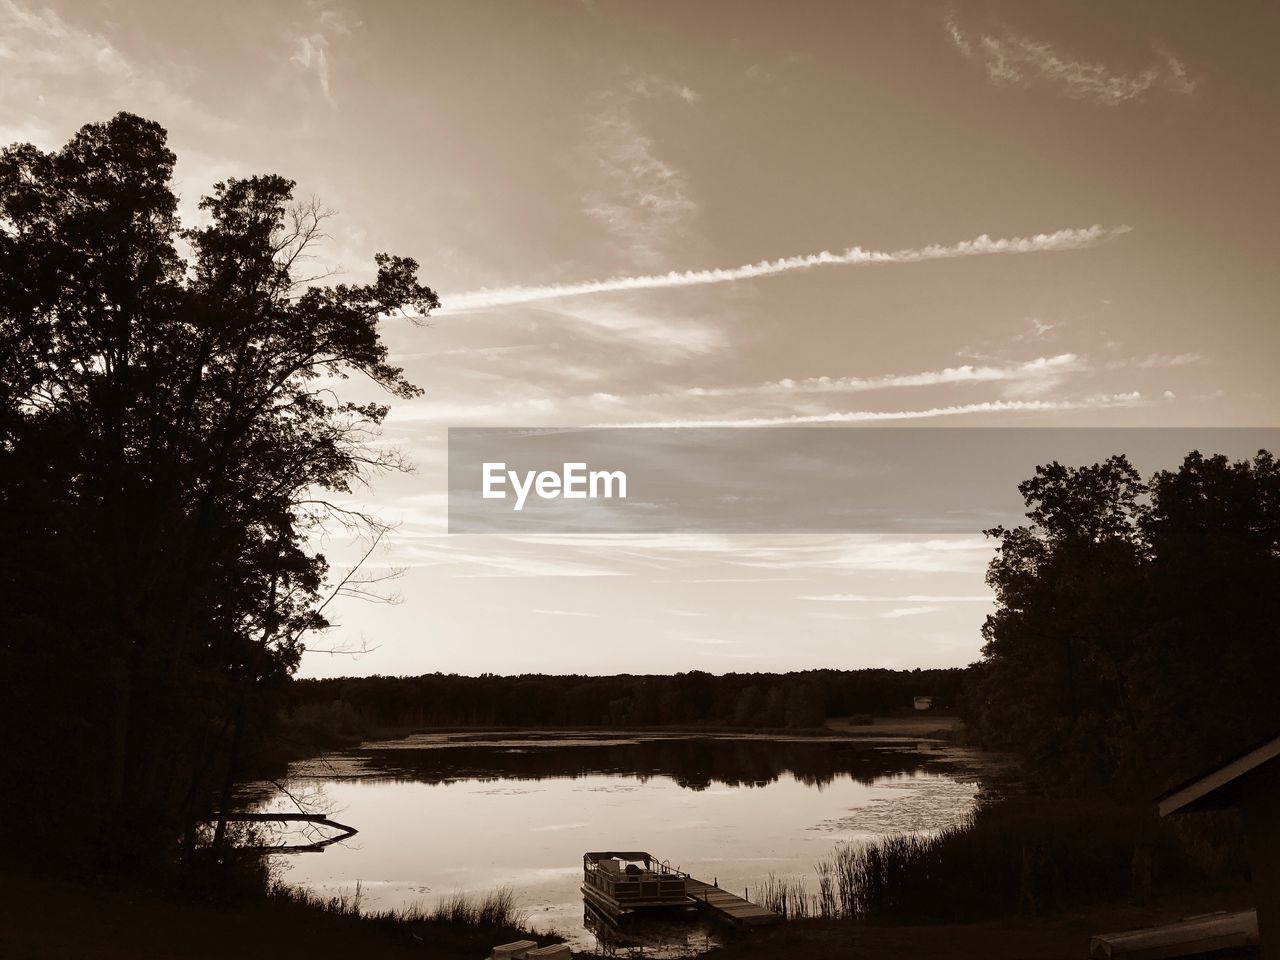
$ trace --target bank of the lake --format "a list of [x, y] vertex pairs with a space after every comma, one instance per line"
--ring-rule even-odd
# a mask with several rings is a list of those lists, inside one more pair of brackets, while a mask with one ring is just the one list
[[[65, 960], [71, 956], [105, 960], [278, 960], [282, 957], [450, 960], [479, 960], [493, 944], [516, 935], [518, 931], [486, 931], [448, 936], [409, 925], [402, 929], [314, 911], [267, 905], [216, 907], [180, 903], [145, 892], [122, 892], [99, 885], [0, 872], [0, 897], [6, 905], [4, 923], [0, 925], [0, 955], [9, 960]], [[1170, 896], [1154, 907], [1114, 905], [1072, 911], [1049, 917], [1021, 917], [977, 923], [908, 925], [835, 922], [796, 922], [729, 943], [705, 957], [709, 960], [814, 960], [855, 956], [872, 960], [953, 960], [971, 957], [987, 960], [1080, 960], [1091, 934], [1145, 926], [1219, 909], [1240, 909], [1251, 904], [1247, 889], [1231, 889], [1219, 893]]]
[[0, 956], [8, 960], [88, 960], [275, 960], [293, 956], [370, 960], [412, 957], [433, 960], [485, 957], [493, 944], [528, 938], [547, 944], [556, 940], [513, 925], [481, 929], [428, 922], [341, 914], [289, 898], [266, 897], [228, 906], [186, 901], [153, 890], [117, 888], [104, 882], [78, 881], [0, 870], [0, 900], [5, 906], [0, 924]]
[[281, 863], [281, 876], [288, 884], [326, 896], [347, 893], [360, 881], [368, 908], [396, 910], [457, 892], [473, 895], [505, 885], [514, 891], [535, 930], [560, 932], [577, 949], [643, 946], [664, 958], [718, 943], [719, 933], [703, 922], [683, 923], [634, 935], [602, 928], [582, 903], [582, 853], [592, 849], [642, 849], [726, 890], [758, 894], [771, 876], [803, 878], [840, 843], [860, 843], [897, 832], [934, 832], [962, 824], [989, 788], [987, 757], [923, 736], [918, 724], [892, 732], [870, 737], [831, 731], [821, 736], [734, 731], [516, 730], [438, 731], [376, 741], [291, 766], [289, 794], [268, 788], [260, 802], [284, 814], [300, 795], [361, 830], [353, 843], [333, 846], [321, 857], [293, 857]]

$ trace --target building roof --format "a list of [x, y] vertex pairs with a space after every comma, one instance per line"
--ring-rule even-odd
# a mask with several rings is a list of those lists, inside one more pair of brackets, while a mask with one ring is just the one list
[[1214, 809], [1237, 804], [1240, 781], [1264, 765], [1275, 762], [1280, 755], [1280, 736], [1275, 736], [1240, 755], [1161, 795], [1156, 801], [1160, 817], [1179, 812]]

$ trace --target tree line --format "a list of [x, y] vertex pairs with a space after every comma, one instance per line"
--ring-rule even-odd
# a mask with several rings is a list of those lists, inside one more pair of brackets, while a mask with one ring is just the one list
[[342, 725], [351, 730], [499, 726], [697, 726], [807, 729], [821, 726], [829, 718], [856, 715], [893, 715], [912, 711], [915, 695], [933, 695], [935, 709], [954, 708], [962, 699], [966, 670], [959, 668], [922, 670], [817, 670], [787, 673], [715, 675], [700, 671], [664, 675], [564, 676], [542, 675], [515, 676], [434, 674], [412, 677], [372, 677], [293, 681], [286, 697], [286, 712], [318, 725]]

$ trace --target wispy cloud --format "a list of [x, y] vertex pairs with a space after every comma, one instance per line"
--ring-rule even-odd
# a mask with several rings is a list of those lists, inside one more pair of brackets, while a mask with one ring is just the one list
[[295, 49], [290, 61], [298, 65], [304, 70], [312, 72], [325, 101], [331, 106], [337, 106], [332, 94], [330, 82], [330, 70], [328, 54], [328, 38], [320, 33], [315, 33], [296, 38]]
[[687, 582], [698, 584], [712, 584], [717, 583], [724, 584], [800, 581], [801, 577], [780, 576], [778, 577], [732, 577], [710, 578], [694, 578]]
[[187, 75], [165, 63], [163, 70], [147, 69], [131, 61], [106, 32], [77, 23], [74, 13], [64, 16], [52, 8], [0, 0], [0, 59], [4, 72], [4, 83], [0, 85], [0, 145], [16, 140], [31, 142], [45, 150], [58, 147], [72, 130], [95, 116], [104, 118], [121, 105], [164, 121], [175, 117], [216, 134], [234, 131], [234, 125], [201, 108], [185, 92]]
[[612, 278], [575, 283], [483, 289], [444, 296], [442, 312], [474, 310], [560, 298], [596, 294], [705, 285], [764, 277], [821, 266], [846, 265], [902, 264], [967, 257], [1075, 250], [1086, 248], [1128, 232], [1130, 227], [1123, 225], [1108, 227], [1096, 224], [1086, 228], [1069, 228], [1027, 237], [993, 238], [986, 234], [950, 245], [933, 244], [923, 247], [887, 251], [867, 250], [856, 245], [839, 254], [828, 251], [732, 267]]
[[726, 332], [706, 317], [675, 315], [668, 312], [639, 310], [624, 304], [582, 301], [572, 305], [561, 305], [552, 316], [544, 311], [538, 319], [574, 326], [581, 333], [598, 338], [612, 345], [624, 344], [628, 350], [641, 352], [650, 359], [672, 359], [707, 354], [723, 348], [727, 340]]
[[1048, 339], [1060, 324], [1044, 321], [1036, 317], [1028, 317], [1028, 326], [1026, 330], [1012, 337], [1013, 342], [1018, 342]]
[[991, 81], [1000, 86], [1042, 83], [1056, 87], [1060, 93], [1070, 98], [1114, 107], [1139, 98], [1153, 89], [1162, 89], [1178, 95], [1190, 95], [1197, 83], [1190, 78], [1184, 64], [1168, 50], [1158, 44], [1154, 49], [1160, 60], [1137, 73], [1120, 73], [1100, 62], [1076, 59], [1057, 50], [1048, 42], [1035, 40], [1006, 29], [999, 36], [987, 34], [972, 37], [962, 29], [953, 16], [945, 21], [945, 29], [953, 45], [965, 58], [981, 61]]
[[630, 72], [625, 87], [638, 97], [648, 98], [674, 97], [691, 104], [701, 101], [701, 95], [687, 85], [656, 73], [640, 73]]
[[883, 613], [879, 616], [884, 619], [895, 619], [910, 616], [925, 614], [938, 611], [939, 607], [927, 605], [923, 606], [896, 608]]
[[628, 73], [622, 87], [602, 95], [599, 109], [587, 118], [586, 133], [579, 152], [581, 173], [584, 179], [583, 211], [605, 229], [617, 251], [627, 262], [656, 267], [687, 250], [690, 231], [699, 211], [686, 172], [663, 157], [650, 122], [642, 122], [636, 106], [643, 100], [676, 99], [689, 106], [700, 99], [695, 90], [661, 75]]
[[448, 571], [448, 575], [456, 579], [556, 578], [583, 578], [621, 576], [622, 572], [598, 558], [581, 555], [568, 556], [550, 551], [521, 550], [519, 546], [503, 540], [461, 542], [459, 538], [443, 535], [422, 537], [408, 542], [399, 542], [399, 533], [394, 558], [396, 565], [407, 568], [437, 568]]
[[1133, 365], [1143, 369], [1164, 368], [1185, 366], [1201, 362], [1203, 358], [1200, 354], [1188, 352], [1176, 354], [1151, 354], [1133, 361]]
[[1045, 412], [1137, 406], [1145, 402], [1141, 393], [1135, 392], [1102, 395], [1077, 399], [1051, 400], [1000, 400], [911, 410], [879, 411], [863, 410], [767, 417], [746, 417], [730, 419], [706, 420], [690, 419], [591, 425], [638, 428], [712, 427], [751, 427], [868, 422], [925, 419], [975, 414]]
[[313, 4], [314, 18], [304, 31], [293, 38], [294, 51], [289, 61], [312, 75], [323, 98], [330, 107], [337, 108], [331, 85], [331, 41], [335, 38], [349, 35], [358, 23], [349, 20], [346, 15], [335, 9]]
[[1065, 353], [1002, 366], [969, 364], [930, 371], [862, 377], [834, 377], [826, 376], [797, 379], [786, 378], [750, 386], [706, 387], [689, 387], [679, 392], [684, 396], [717, 398], [740, 396], [851, 393], [896, 388], [1048, 379], [1056, 383], [1064, 373], [1081, 369], [1085, 362], [1077, 354]]
[[739, 545], [732, 555], [733, 562], [740, 566], [787, 570], [791, 575], [803, 574], [806, 580], [819, 571], [857, 572], [877, 571], [928, 574], [963, 572], [979, 579], [992, 553], [990, 542], [983, 537], [961, 536], [919, 538], [897, 535], [856, 534], [817, 539], [807, 542], [802, 538], [792, 538], [745, 548]]
[[916, 603], [935, 605], [945, 603], [991, 603], [994, 599], [993, 594], [962, 595], [918, 594], [894, 596], [840, 593], [835, 594], [805, 595], [797, 596], [798, 600], [840, 603], [893, 603], [897, 604]]

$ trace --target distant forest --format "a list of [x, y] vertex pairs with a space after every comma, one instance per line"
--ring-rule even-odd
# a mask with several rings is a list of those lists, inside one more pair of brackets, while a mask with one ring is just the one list
[[779, 674], [711, 674], [695, 671], [668, 676], [620, 675], [611, 676], [483, 675], [478, 677], [438, 674], [419, 676], [296, 680], [288, 689], [286, 711], [296, 725], [355, 732], [378, 728], [478, 726], [643, 726], [682, 725], [804, 729], [821, 726], [827, 718], [857, 715], [889, 715], [912, 712], [915, 695], [934, 696], [934, 710], [957, 709], [961, 703], [968, 669], [820, 670]]

